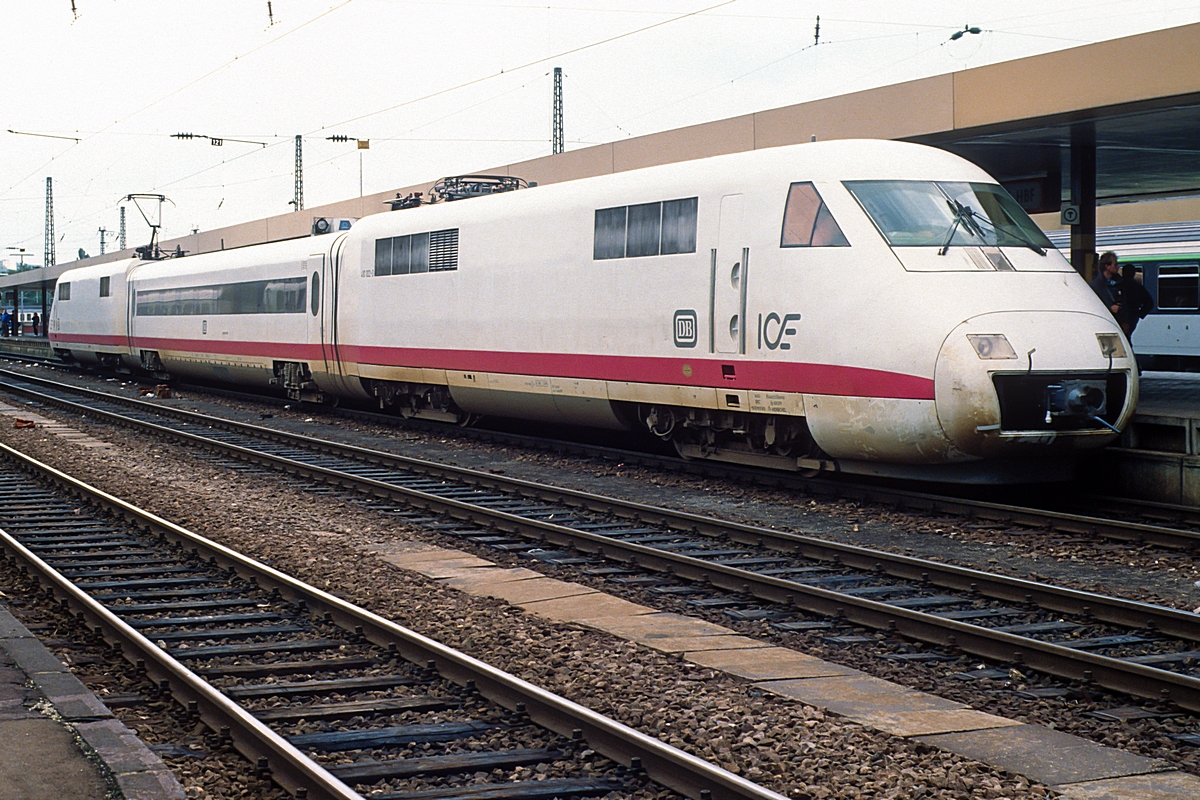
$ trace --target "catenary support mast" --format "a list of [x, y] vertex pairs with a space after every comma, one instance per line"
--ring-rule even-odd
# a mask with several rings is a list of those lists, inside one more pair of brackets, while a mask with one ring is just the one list
[[553, 109], [552, 132], [552, 154], [559, 154], [564, 152], [563, 110], [562, 85], [562, 71], [560, 67], [555, 67], [553, 71]]

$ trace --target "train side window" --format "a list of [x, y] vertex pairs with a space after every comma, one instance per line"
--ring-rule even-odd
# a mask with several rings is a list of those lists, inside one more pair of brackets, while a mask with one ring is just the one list
[[410, 273], [410, 236], [402, 236], [392, 238], [392, 274], [397, 275]]
[[598, 209], [595, 213], [594, 260], [625, 258], [627, 210], [626, 206], [604, 209]]
[[661, 231], [662, 203], [656, 202], [629, 206], [626, 243], [626, 257], [637, 257], [658, 255], [660, 251]]
[[389, 238], [385, 239], [378, 239], [375, 243], [375, 255], [374, 276], [384, 276], [392, 274], [393, 260], [393, 239]]
[[420, 233], [411, 235], [410, 240], [410, 273], [424, 273], [429, 271], [429, 249], [430, 233]]
[[1200, 264], [1164, 265], [1159, 265], [1157, 286], [1158, 292], [1158, 307], [1162, 310], [1195, 310], [1200, 308]]
[[848, 242], [817, 191], [811, 182], [797, 182], [790, 185], [784, 214], [781, 241], [781, 247], [816, 247], [849, 246]]
[[105, 276], [100, 278], [99, 287], [99, 297], [110, 297], [110, 276]]
[[70, 299], [71, 282], [58, 283], [58, 300], [62, 301]]
[[662, 255], [689, 253], [696, 252], [698, 197], [665, 201], [662, 205], [662, 238], [661, 251]]
[[313, 272], [311, 279], [311, 314], [314, 316], [318, 315], [320, 299], [320, 280], [318, 272]]

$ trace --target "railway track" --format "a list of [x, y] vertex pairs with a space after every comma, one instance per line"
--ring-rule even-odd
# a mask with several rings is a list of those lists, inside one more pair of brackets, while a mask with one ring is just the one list
[[[1200, 618], [1195, 614], [762, 528], [616, 500], [305, 437], [132, 401], [117, 404], [92, 392], [85, 407], [63, 390], [27, 390], [41, 401], [173, 437], [276, 470], [361, 492], [381, 500], [375, 507], [471, 542], [510, 551], [525, 551], [554, 564], [573, 564], [617, 580], [639, 580], [626, 571], [629, 564], [688, 582], [693, 586], [651, 586], [665, 594], [720, 590], [730, 594], [711, 603], [738, 606], [783, 630], [803, 630], [814, 623], [804, 615], [830, 617], [1076, 680], [1136, 696], [1167, 700], [1188, 711], [1200, 711], [1200, 682], [1194, 665], [1200, 660]], [[591, 556], [609, 558], [615, 565], [598, 565]]]
[[[6, 556], [41, 582], [46, 602], [58, 602], [82, 618], [120, 654], [254, 764], [261, 778], [268, 776], [297, 798], [359, 798], [358, 789], [385, 782], [371, 797], [398, 800], [535, 800], [637, 793], [651, 781], [690, 797], [735, 800], [783, 800], [772, 792], [332, 596], [81, 483], [0, 444], [0, 544]], [[477, 783], [473, 775], [523, 767], [539, 780]]]
[[[1149, 545], [1190, 551], [1200, 547], [1200, 507], [1104, 495], [1041, 496], [1023, 505], [974, 499], [967, 494], [938, 494], [899, 488], [888, 483], [851, 480], [848, 475], [835, 478], [811, 476], [661, 454], [642, 449], [619, 448], [583, 441], [542, 437], [480, 427], [461, 427], [357, 409], [336, 407], [320, 409], [322, 413], [353, 421], [404, 428], [444, 437], [449, 436], [564, 455], [575, 455], [659, 470], [664, 472], [733, 481], [742, 484], [801, 492], [807, 496], [875, 504], [902, 510], [943, 514], [1070, 535], [1096, 536], [1137, 545]], [[253, 403], [291, 408], [296, 404], [285, 399], [207, 386], [180, 385], [195, 391]], [[44, 379], [0, 369], [0, 375], [38, 382]], [[42, 385], [63, 385], [51, 380]], [[128, 399], [106, 394], [117, 401]], [[40, 366], [57, 366], [47, 361]]]

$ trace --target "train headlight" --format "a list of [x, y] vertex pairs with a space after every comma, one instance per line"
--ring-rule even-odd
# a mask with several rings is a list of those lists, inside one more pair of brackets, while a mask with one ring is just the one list
[[1096, 333], [1102, 355], [1107, 358], [1125, 358], [1127, 354], [1119, 335], [1115, 333]]
[[1018, 356], [1007, 339], [1003, 334], [968, 334], [967, 337], [979, 358], [987, 360], [1004, 359], [1014, 359]]

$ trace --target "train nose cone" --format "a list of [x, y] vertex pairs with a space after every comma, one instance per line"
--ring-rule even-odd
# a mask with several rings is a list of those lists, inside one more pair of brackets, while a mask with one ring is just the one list
[[935, 367], [935, 393], [938, 422], [959, 453], [976, 457], [1015, 455], [1034, 448], [1070, 449], [1105, 445], [1114, 435], [1111, 426], [1123, 427], [1136, 397], [1136, 369], [1128, 343], [1112, 318], [1080, 311], [1025, 311], [989, 313], [968, 319], [952, 331], [942, 344]]

